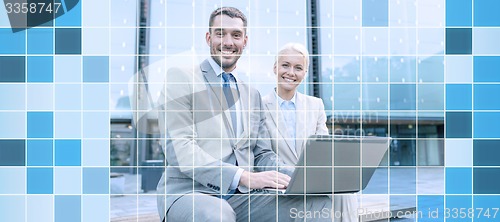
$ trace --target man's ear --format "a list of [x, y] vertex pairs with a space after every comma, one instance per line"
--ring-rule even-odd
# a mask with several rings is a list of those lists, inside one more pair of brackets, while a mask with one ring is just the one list
[[210, 37], [210, 32], [206, 32], [206, 36], [205, 39], [206, 37], [206, 42], [208, 46], [210, 46], [211, 36]]
[[277, 62], [275, 62], [273, 67], [273, 71], [276, 76], [277, 74]]

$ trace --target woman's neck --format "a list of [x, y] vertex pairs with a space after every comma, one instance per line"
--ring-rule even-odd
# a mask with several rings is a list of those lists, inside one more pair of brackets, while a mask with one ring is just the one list
[[279, 87], [277, 87], [277, 92], [278, 96], [284, 100], [287, 100], [288, 101], [292, 99], [295, 94], [295, 91], [297, 90], [286, 90]]

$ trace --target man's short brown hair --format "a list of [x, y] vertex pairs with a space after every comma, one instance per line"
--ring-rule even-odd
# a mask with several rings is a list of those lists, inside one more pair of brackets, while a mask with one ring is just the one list
[[212, 31], [210, 30], [212, 26], [216, 16], [221, 15], [226, 15], [232, 18], [240, 18], [243, 22], [244, 27], [246, 28], [247, 26], [247, 21], [246, 17], [241, 11], [236, 8], [232, 7], [220, 7], [212, 12], [210, 16], [209, 25], [209, 31]]

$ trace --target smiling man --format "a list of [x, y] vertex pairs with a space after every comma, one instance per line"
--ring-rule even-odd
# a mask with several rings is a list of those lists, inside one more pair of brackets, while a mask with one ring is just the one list
[[[222, 7], [212, 12], [209, 22], [209, 30], [206, 34], [206, 41], [210, 49], [211, 56], [205, 60], [198, 66], [186, 69], [174, 68], [167, 71], [165, 87], [160, 97], [159, 104], [164, 104], [159, 116], [161, 131], [167, 142], [164, 148], [167, 166], [164, 174], [158, 185], [158, 210], [163, 221], [284, 221], [301, 220], [291, 216], [290, 209], [314, 210], [331, 209], [333, 204], [327, 196], [320, 197], [288, 196], [280, 196], [261, 189], [266, 188], [287, 188], [292, 171], [281, 162], [271, 148], [268, 132], [265, 126], [265, 117], [259, 92], [241, 81], [237, 63], [248, 41], [246, 33], [247, 21], [243, 13], [236, 8]], [[331, 221], [331, 217], [317, 220]]]

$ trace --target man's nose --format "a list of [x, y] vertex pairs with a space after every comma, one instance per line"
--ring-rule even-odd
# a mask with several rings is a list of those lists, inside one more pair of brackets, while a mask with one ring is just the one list
[[232, 46], [233, 44], [233, 40], [231, 36], [229, 35], [224, 35], [224, 36], [222, 40], [223, 45], [226, 46]]

